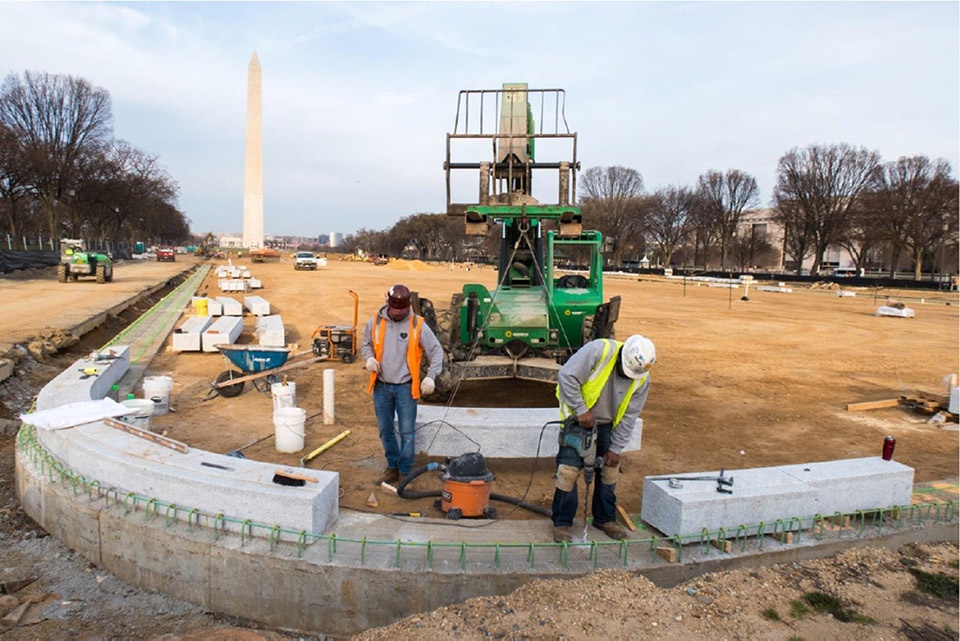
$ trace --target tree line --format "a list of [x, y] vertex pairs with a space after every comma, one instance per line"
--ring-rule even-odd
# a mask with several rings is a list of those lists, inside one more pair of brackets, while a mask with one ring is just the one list
[[0, 216], [6, 236], [13, 239], [46, 237], [56, 242], [61, 238], [97, 239], [117, 245], [139, 241], [158, 244], [177, 244], [190, 238], [189, 220], [177, 209], [178, 185], [159, 164], [157, 157], [113, 136], [113, 119], [110, 92], [75, 76], [29, 72], [7, 75], [0, 85]]
[[[580, 178], [580, 197], [585, 227], [603, 232], [609, 264], [618, 265], [644, 257], [661, 266], [676, 265], [704, 269], [788, 268], [800, 275], [806, 260], [812, 260], [811, 273], [820, 274], [828, 248], [846, 248], [858, 268], [895, 272], [907, 265], [919, 281], [923, 272], [951, 272], [942, 265], [945, 250], [956, 256], [958, 219], [958, 184], [947, 161], [918, 155], [883, 163], [878, 152], [841, 143], [793, 148], [780, 157], [768, 220], [783, 229], [780, 238], [757, 232], [755, 225], [743, 224], [760, 205], [758, 184], [754, 176], [738, 169], [706, 171], [693, 185], [670, 185], [647, 194], [640, 171], [620, 166], [587, 168]], [[462, 217], [418, 212], [381, 231], [362, 229], [346, 239], [345, 250], [399, 256], [412, 252], [423, 259], [458, 260], [496, 256], [496, 235], [481, 242], [465, 236]]]

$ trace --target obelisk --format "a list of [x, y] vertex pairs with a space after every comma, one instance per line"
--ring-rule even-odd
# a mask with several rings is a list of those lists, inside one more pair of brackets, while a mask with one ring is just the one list
[[263, 248], [263, 176], [261, 67], [255, 51], [249, 61], [248, 72], [246, 137], [246, 144], [243, 213], [243, 246], [247, 248]]

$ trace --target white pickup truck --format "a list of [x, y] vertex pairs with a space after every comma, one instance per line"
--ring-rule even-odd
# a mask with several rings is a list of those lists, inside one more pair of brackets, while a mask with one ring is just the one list
[[295, 270], [306, 269], [316, 270], [318, 265], [317, 260], [313, 253], [304, 251], [296, 253], [294, 257], [294, 266]]

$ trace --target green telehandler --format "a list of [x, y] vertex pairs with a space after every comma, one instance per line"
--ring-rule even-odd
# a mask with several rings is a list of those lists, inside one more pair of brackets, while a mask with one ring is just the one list
[[[495, 288], [477, 283], [468, 284], [452, 297], [449, 307], [437, 310], [430, 300], [418, 298], [419, 310], [444, 345], [446, 362], [436, 389], [439, 397], [447, 396], [462, 380], [516, 378], [553, 383], [560, 365], [582, 345], [596, 338], [613, 336], [620, 305], [619, 296], [605, 302], [603, 291], [602, 233], [583, 229], [581, 209], [576, 203], [576, 133], [568, 130], [564, 113], [565, 94], [562, 89], [533, 90], [519, 84], [504, 84], [501, 90], [461, 90], [454, 130], [447, 135], [446, 179], [448, 215], [463, 217], [468, 235], [500, 235]], [[463, 170], [479, 172], [479, 193], [476, 203], [453, 203], [451, 193], [456, 179], [451, 173]], [[533, 178], [547, 173], [547, 189], [556, 189], [556, 202], [542, 202], [533, 195]], [[491, 148], [493, 156], [483, 161], [453, 159], [462, 144], [471, 149]], [[558, 151], [559, 159], [544, 161], [535, 158], [535, 148]], [[559, 276], [557, 266], [560, 261], [576, 266]], [[540, 126], [534, 121], [532, 95], [539, 113]]]
[[74, 239], [60, 239], [61, 256], [57, 271], [57, 278], [59, 282], [76, 281], [82, 276], [95, 276], [98, 283], [104, 283], [113, 281], [113, 264], [110, 256], [101, 252], [87, 251], [82, 240]]

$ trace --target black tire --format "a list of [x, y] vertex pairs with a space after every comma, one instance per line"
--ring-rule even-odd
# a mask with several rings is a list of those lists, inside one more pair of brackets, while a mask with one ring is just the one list
[[57, 268], [57, 281], [63, 283], [67, 282], [67, 264], [59, 264]]
[[75, 273], [70, 273], [69, 278], [74, 282], [78, 282], [79, 278], [79, 274]]
[[106, 276], [106, 282], [112, 282], [113, 280], [113, 272], [112, 265], [109, 265], [107, 269]]
[[96, 282], [102, 284], [106, 282], [106, 265], [102, 263], [98, 263], [96, 266]]
[[446, 514], [446, 518], [450, 520], [459, 520], [462, 516], [462, 508], [450, 508]]
[[347, 352], [342, 355], [341, 359], [344, 364], [350, 364], [354, 362], [354, 357], [352, 353], [348, 352]]
[[[235, 384], [217, 388], [218, 393], [222, 396], [228, 398], [233, 398], [239, 396], [243, 391], [245, 383], [242, 381]], [[215, 382], [218, 384], [242, 377], [240, 373], [233, 370], [227, 370], [218, 375]]]

